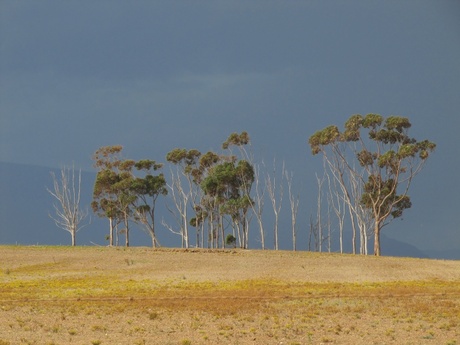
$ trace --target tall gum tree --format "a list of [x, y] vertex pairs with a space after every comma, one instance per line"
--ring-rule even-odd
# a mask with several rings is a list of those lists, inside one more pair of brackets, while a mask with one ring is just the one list
[[100, 217], [107, 217], [109, 221], [109, 246], [114, 246], [114, 233], [117, 226], [121, 221], [122, 217], [121, 213], [116, 205], [117, 195], [112, 186], [118, 182], [119, 182], [119, 167], [122, 161], [121, 154], [123, 147], [120, 145], [115, 145], [111, 146], [104, 146], [98, 149], [93, 155], [94, 167], [98, 170], [93, 190], [93, 200], [91, 204], [94, 213], [95, 213]]
[[[397, 116], [392, 116], [385, 118], [377, 114], [368, 114], [364, 116], [358, 114], [352, 116], [346, 121], [342, 133], [336, 125], [329, 126], [313, 134], [309, 139], [309, 144], [313, 155], [322, 153], [331, 168], [340, 167], [336, 172], [335, 178], [342, 178], [346, 172], [359, 181], [363, 190], [360, 201], [365, 208], [370, 209], [374, 220], [374, 255], [381, 255], [380, 236], [382, 228], [392, 220], [402, 216], [404, 210], [412, 206], [408, 192], [414, 177], [420, 172], [429, 156], [434, 150], [436, 145], [428, 140], [418, 141], [407, 134], [411, 125], [408, 118]], [[343, 186], [350, 188], [342, 179]], [[367, 132], [367, 136], [363, 136], [363, 132]], [[360, 164], [352, 164], [356, 161]]]
[[[174, 207], [169, 211], [174, 215], [180, 227], [180, 234], [182, 238], [182, 245], [188, 248], [189, 244], [189, 231], [188, 229], [189, 221], [187, 217], [189, 204], [195, 215], [190, 221], [190, 225], [196, 228], [196, 246], [200, 248], [200, 237], [203, 233], [204, 219], [206, 218], [201, 210], [199, 203], [201, 189], [199, 184], [201, 179], [201, 173], [199, 167], [199, 161], [202, 153], [196, 149], [188, 150], [181, 148], [175, 148], [166, 155], [166, 160], [174, 165], [176, 169], [175, 173], [171, 168], [171, 183], [167, 184]], [[177, 231], [173, 231], [172, 227], [168, 225], [163, 221], [162, 223], [171, 231], [177, 234]]]
[[[233, 235], [239, 242], [242, 248], [247, 248], [248, 244], [249, 225], [249, 219], [248, 215], [252, 205], [250, 196], [251, 187], [254, 181], [254, 169], [248, 158], [249, 156], [244, 146], [249, 144], [250, 138], [246, 131], [240, 134], [232, 133], [222, 145], [222, 149], [229, 153], [219, 154], [211, 151], [201, 154], [198, 150], [174, 149], [167, 154], [166, 160], [176, 166], [177, 170], [172, 176], [172, 184], [168, 185], [175, 207], [171, 211], [179, 222], [181, 228], [180, 232], [165, 224], [171, 232], [182, 235], [187, 233], [187, 224], [189, 224], [197, 229], [197, 246], [200, 242], [199, 234], [201, 234], [201, 246], [204, 246], [202, 238], [207, 237], [208, 246], [216, 248], [225, 246], [225, 231], [227, 223], [232, 225]], [[187, 223], [187, 210], [189, 204], [196, 215]], [[233, 154], [231, 148], [237, 147], [240, 155]], [[207, 228], [207, 236], [204, 235]]]
[[[256, 178], [252, 155], [246, 150], [245, 146], [250, 145], [250, 138], [248, 133], [244, 131], [240, 134], [236, 133], [232, 133], [222, 145], [222, 149], [230, 151], [230, 157], [234, 157], [233, 170], [234, 177], [232, 180], [232, 188], [236, 191], [227, 202], [227, 208], [237, 228], [241, 229], [240, 244], [241, 248], [247, 248], [249, 239], [249, 211], [254, 209], [254, 201], [250, 196], [252, 187]], [[232, 150], [232, 146], [236, 146], [240, 153], [240, 157], [233, 156]]]
[[163, 165], [152, 160], [145, 159], [135, 162], [134, 166], [136, 170], [143, 173], [144, 177], [134, 177], [131, 181], [129, 188], [135, 197], [135, 204], [134, 208], [135, 220], [139, 222], [143, 225], [144, 230], [148, 233], [151, 238], [153, 248], [156, 248], [159, 244], [157, 238], [155, 226], [155, 209], [157, 200], [160, 195], [167, 195], [166, 182], [164, 175], [160, 173], [155, 176], [155, 172], [163, 167]]

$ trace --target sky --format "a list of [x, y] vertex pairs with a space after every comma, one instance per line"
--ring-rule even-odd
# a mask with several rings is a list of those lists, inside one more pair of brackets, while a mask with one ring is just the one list
[[101, 146], [121, 144], [127, 157], [135, 159], [148, 158], [163, 162], [167, 152], [177, 147], [217, 150], [231, 132], [248, 131], [256, 157], [265, 161], [284, 161], [300, 184], [315, 184], [315, 173], [321, 171], [321, 158], [311, 156], [307, 142], [310, 135], [330, 124], [342, 125], [350, 115], [373, 113], [408, 117], [412, 123], [410, 134], [419, 139], [429, 139], [437, 144], [437, 150], [412, 186], [413, 207], [403, 221], [388, 229], [388, 235], [424, 248], [428, 245], [441, 250], [460, 247], [460, 228], [457, 215], [460, 204], [458, 174], [460, 167], [458, 132], [460, 127], [460, 2], [443, 0], [371, 1], [367, 0], [331, 1], [274, 1], [270, 0], [194, 1], [88, 0], [70, 1], [0, 0], [0, 161], [36, 165], [54, 168], [73, 163], [84, 170], [93, 171], [91, 156]]

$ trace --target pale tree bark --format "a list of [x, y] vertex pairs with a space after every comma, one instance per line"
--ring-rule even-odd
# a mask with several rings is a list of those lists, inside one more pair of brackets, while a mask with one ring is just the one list
[[296, 242], [297, 236], [297, 231], [296, 227], [297, 219], [297, 215], [299, 203], [299, 194], [295, 194], [293, 190], [292, 184], [293, 178], [293, 172], [289, 173], [285, 168], [284, 173], [288, 189], [288, 194], [290, 206], [291, 214], [291, 227], [292, 233], [293, 251], [297, 250]]
[[[282, 205], [283, 192], [284, 192], [283, 188], [283, 184], [281, 182], [277, 187], [276, 170], [276, 162], [274, 161], [273, 173], [273, 177], [267, 174], [266, 177], [266, 184], [267, 190], [272, 206], [275, 217], [274, 226], [274, 246], [275, 250], [279, 250], [279, 239], [278, 232], [279, 216]], [[282, 171], [284, 170], [284, 162], [283, 164]]]
[[[245, 161], [252, 167], [254, 174], [254, 179], [248, 178], [248, 176], [243, 174], [239, 176], [242, 183], [243, 196], [249, 196], [254, 182], [256, 185], [256, 202], [251, 199], [250, 206], [239, 214], [239, 224], [231, 225], [238, 230], [238, 241], [241, 248], [247, 249], [249, 241], [249, 225], [251, 222], [251, 215], [249, 209], [256, 215], [258, 221], [261, 237], [262, 249], [265, 249], [265, 243], [263, 227], [261, 216], [263, 205], [263, 192], [260, 191], [259, 186], [259, 173], [256, 166], [254, 156], [252, 150], [249, 136], [246, 131], [240, 134], [236, 133], [232, 133], [222, 147], [230, 152], [230, 155], [234, 157], [232, 147], [237, 146], [241, 160]], [[250, 150], [246, 149], [247, 146]]]
[[[189, 235], [187, 213], [188, 203], [193, 211], [197, 210], [199, 206], [198, 200], [200, 200], [200, 196], [201, 190], [197, 184], [193, 182], [191, 175], [187, 174], [182, 171], [181, 173], [187, 182], [186, 188], [181, 184], [182, 180], [179, 176], [179, 173], [177, 173], [177, 188], [179, 192], [182, 197], [183, 208], [185, 215], [183, 220], [184, 227], [187, 237], [187, 241], [189, 244]], [[201, 219], [196, 226], [196, 247], [200, 247], [200, 233], [203, 237], [204, 227], [204, 220], [201, 215]], [[196, 221], [198, 221], [198, 216], [195, 212]]]
[[[333, 152], [335, 152], [331, 159], [325, 152], [323, 158], [324, 171], [329, 170], [332, 174], [337, 195], [341, 194], [340, 197], [346, 203], [349, 215], [352, 231], [352, 250], [353, 254], [356, 254], [356, 249], [357, 235], [355, 213], [356, 215], [356, 206], [350, 190], [349, 180], [356, 178], [356, 173], [349, 168], [343, 155], [342, 148], [338, 145], [333, 145]], [[357, 183], [363, 183], [358, 179], [356, 179]]]
[[55, 216], [49, 215], [58, 227], [70, 233], [72, 246], [76, 246], [76, 233], [81, 229], [88, 224], [82, 224], [82, 221], [88, 216], [88, 211], [80, 209], [81, 191], [81, 169], [76, 177], [75, 168], [61, 168], [59, 179], [52, 171], [51, 174], [53, 181], [53, 190], [47, 189], [48, 192], [56, 199], [56, 203], [53, 204]]
[[[327, 174], [325, 173], [321, 178], [315, 173], [316, 177], [318, 192], [316, 203], [316, 221], [313, 215], [310, 216], [310, 230], [308, 247], [311, 251], [312, 243], [312, 236], [314, 240], [314, 251], [323, 252], [323, 246], [327, 244], [327, 249], [330, 253], [332, 246], [332, 235], [331, 206], [330, 197], [327, 191], [323, 192], [323, 186], [327, 179]], [[324, 203], [326, 203], [327, 209], [326, 217], [323, 217], [323, 209]], [[325, 202], [322, 197], [327, 197]]]
[[360, 254], [364, 255], [368, 255], [368, 241], [369, 237], [373, 232], [373, 221], [372, 211], [364, 206], [361, 202], [361, 197], [363, 193], [363, 186], [362, 182], [363, 178], [362, 176], [358, 176], [354, 174], [350, 174], [350, 180], [349, 178], [350, 186], [350, 190], [351, 198], [353, 202], [353, 212], [356, 217], [356, 221], [359, 231], [360, 236], [359, 245], [360, 249], [359, 250]]
[[254, 189], [255, 193], [254, 197], [254, 201], [251, 205], [253, 212], [256, 217], [259, 227], [259, 231], [262, 250], [266, 250], [265, 241], [265, 233], [263, 221], [262, 217], [264, 205], [265, 197], [266, 186], [260, 184], [260, 165], [255, 165], [254, 168]]
[[[322, 152], [326, 157], [326, 146], [331, 149], [334, 162], [348, 170], [348, 173], [360, 178], [364, 189], [360, 202], [367, 208], [371, 210], [374, 221], [374, 255], [380, 255], [380, 230], [393, 219], [401, 217], [405, 209], [412, 207], [408, 191], [412, 180], [421, 170], [426, 160], [435, 149], [437, 145], [427, 140], [418, 141], [407, 134], [411, 125], [408, 118], [397, 116], [390, 116], [385, 118], [378, 114], [371, 113], [364, 116], [357, 114], [353, 115], [345, 122], [344, 131], [340, 132], [337, 126], [329, 126], [311, 136], [308, 140], [314, 155]], [[359, 174], [351, 162], [358, 162], [365, 172], [363, 176]], [[353, 156], [346, 155], [346, 150], [341, 150], [342, 144], [347, 147]], [[362, 130], [368, 131], [368, 135], [362, 136]]]
[[325, 169], [328, 182], [329, 190], [329, 200], [330, 200], [329, 204], [336, 216], [339, 232], [339, 247], [340, 253], [343, 253], [343, 234], [345, 214], [346, 203], [345, 198], [341, 195], [340, 190], [337, 185], [336, 179], [331, 179], [329, 174]]
[[[356, 254], [356, 242], [359, 242], [359, 250], [359, 254], [368, 255], [368, 248], [367, 244], [369, 237], [369, 232], [372, 226], [373, 220], [371, 210], [364, 207], [361, 202], [361, 197], [363, 193], [363, 175], [364, 171], [359, 172], [359, 168], [353, 167], [354, 174], [349, 169], [345, 169], [339, 165], [331, 165], [325, 156], [324, 169], [328, 179], [330, 204], [338, 220], [340, 248], [340, 252], [343, 253], [343, 229], [345, 210], [347, 208], [349, 215], [352, 228], [352, 235], [353, 253]], [[358, 241], [356, 226], [359, 230], [359, 241]], [[329, 177], [331, 172], [333, 178]]]
[[[160, 244], [157, 238], [155, 228], [155, 222], [154, 224], [155, 218], [154, 213], [152, 213], [147, 216], [147, 213], [151, 213], [149, 212], [143, 212], [138, 210], [134, 210], [135, 214], [136, 221], [140, 222], [145, 232], [150, 236], [152, 243], [152, 248], [156, 248], [160, 246]], [[149, 217], [151, 218], [149, 221]]]
[[321, 208], [322, 206], [322, 187], [324, 182], [324, 178], [319, 178], [317, 174], [316, 177], [318, 188], [317, 209], [317, 226], [316, 230], [317, 230], [315, 238], [316, 239], [316, 243], [315, 247], [318, 252], [322, 252], [323, 236], [322, 229], [323, 231], [322, 216]]
[[189, 238], [188, 221], [188, 214], [189, 200], [191, 196], [191, 188], [187, 191], [184, 190], [178, 170], [174, 173], [171, 169], [171, 184], [167, 184], [167, 187], [170, 192], [169, 194], [174, 205], [174, 209], [168, 206], [167, 207], [170, 213], [172, 214], [178, 225], [180, 230], [179, 231], [173, 230], [172, 226], [166, 226], [170, 231], [181, 236], [181, 243], [183, 248], [189, 248], [190, 244]]

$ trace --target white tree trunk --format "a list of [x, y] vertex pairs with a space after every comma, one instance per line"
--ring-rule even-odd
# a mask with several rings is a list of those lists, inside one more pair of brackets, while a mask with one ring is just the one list
[[47, 189], [47, 190], [57, 201], [57, 203], [53, 204], [56, 216], [49, 215], [55, 222], [58, 227], [70, 233], [72, 246], [76, 246], [76, 233], [82, 228], [88, 224], [81, 225], [81, 222], [88, 216], [88, 211], [81, 210], [80, 206], [81, 188], [81, 169], [76, 177], [75, 168], [69, 168], [63, 167], [61, 170], [61, 174], [59, 180], [52, 171], [51, 175], [53, 179], [53, 190]]

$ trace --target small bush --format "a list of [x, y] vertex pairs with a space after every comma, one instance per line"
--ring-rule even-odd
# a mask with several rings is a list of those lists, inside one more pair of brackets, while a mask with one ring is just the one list
[[226, 245], [229, 246], [233, 247], [234, 249], [236, 246], [236, 239], [232, 234], [228, 234], [225, 240]]
[[159, 314], [156, 312], [150, 312], [149, 314], [149, 318], [150, 320], [154, 320], [158, 318]]

